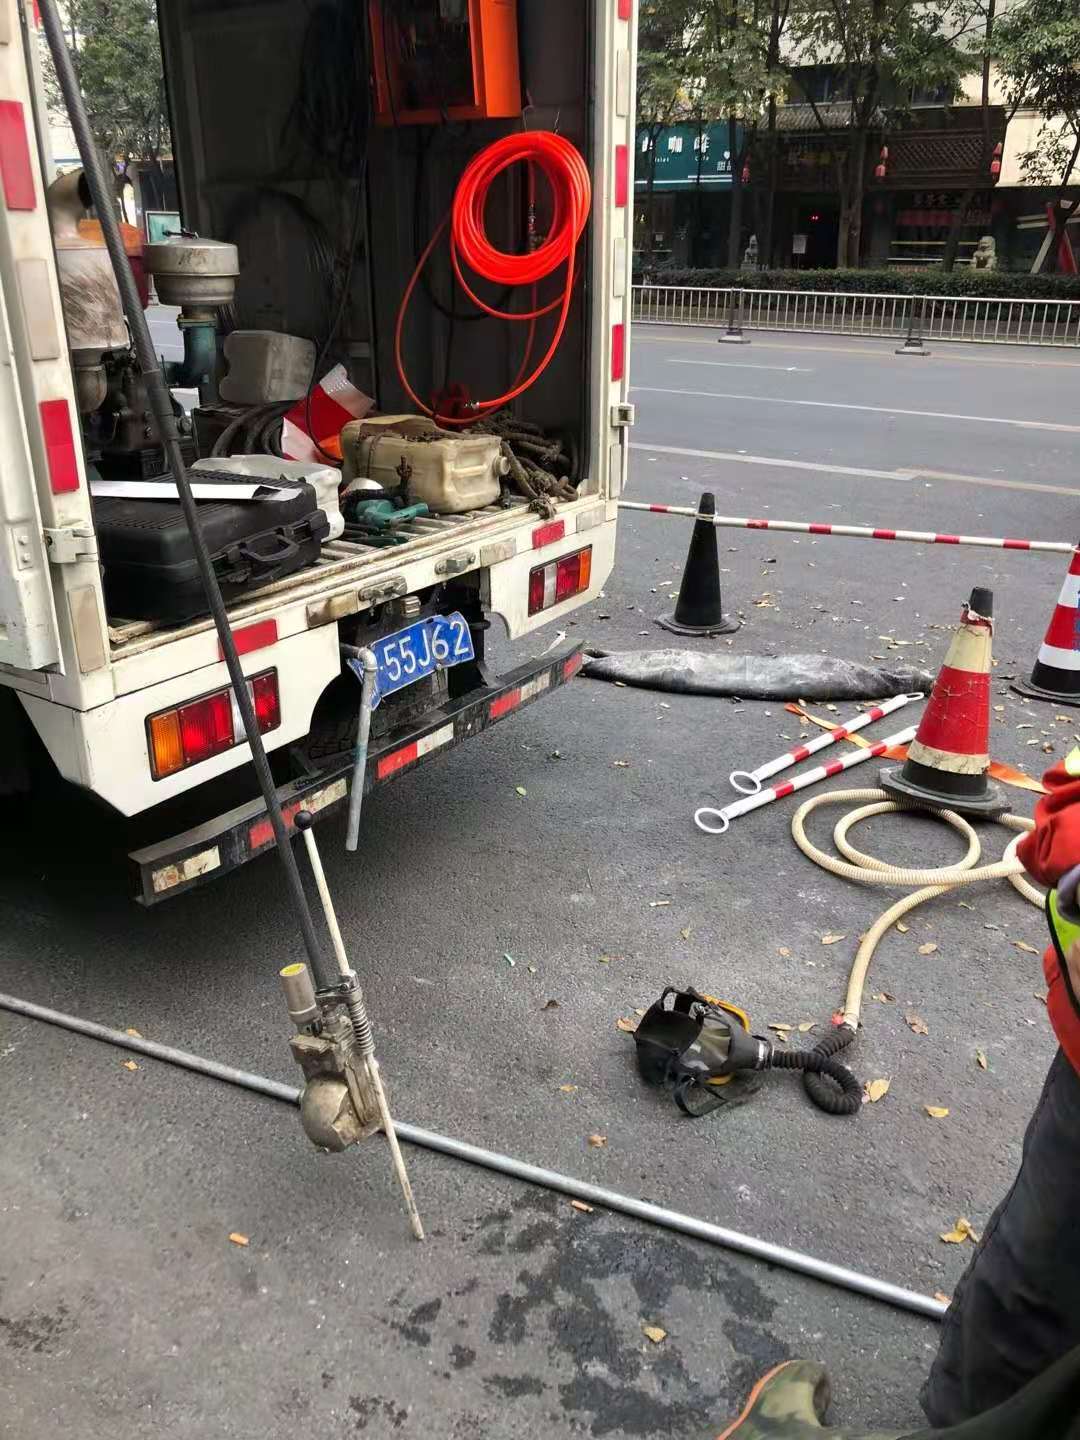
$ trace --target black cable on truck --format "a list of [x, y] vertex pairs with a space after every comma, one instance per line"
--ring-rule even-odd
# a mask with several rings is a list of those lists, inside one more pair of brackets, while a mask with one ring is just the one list
[[56, 0], [40, 0], [39, 6], [46, 38], [114, 273], [153, 416], [191, 537], [195, 558], [252, 755], [252, 762], [266, 805], [291, 899], [295, 908], [312, 973], [321, 989], [332, 980], [320, 949], [313, 922], [224, 603], [200, 525], [197, 508], [184, 464], [170, 394], [155, 354], [153, 343], [124, 247], [114, 209], [112, 188], [107, 184], [66, 40]]

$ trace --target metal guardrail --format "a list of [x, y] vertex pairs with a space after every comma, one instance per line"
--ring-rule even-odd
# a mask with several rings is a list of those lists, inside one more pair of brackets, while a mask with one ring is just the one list
[[1080, 348], [1080, 300], [1024, 300], [1001, 297], [961, 297], [672, 286], [646, 284], [633, 286], [633, 317], [636, 322], [720, 327], [728, 324], [732, 304], [741, 309], [741, 326], [747, 329], [904, 338], [914, 327], [921, 339]]

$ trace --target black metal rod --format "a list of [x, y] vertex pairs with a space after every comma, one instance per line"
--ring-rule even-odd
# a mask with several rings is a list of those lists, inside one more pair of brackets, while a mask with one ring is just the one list
[[64, 33], [56, 0], [41, 0], [39, 7], [48, 44], [92, 198], [100, 222], [156, 426], [192, 540], [195, 558], [251, 751], [252, 761], [265, 801], [313, 976], [320, 988], [330, 982], [330, 974], [324, 962], [294, 854], [226, 610], [200, 524], [183, 459], [169, 391], [155, 354], [152, 340], [116, 218], [111, 187], [107, 183]]

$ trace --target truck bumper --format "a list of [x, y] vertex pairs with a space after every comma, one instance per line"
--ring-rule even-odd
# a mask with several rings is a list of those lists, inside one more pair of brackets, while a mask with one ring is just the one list
[[[421, 725], [371, 746], [363, 792], [392, 782], [568, 682], [583, 665], [582, 649], [575, 646], [506, 673], [495, 684], [482, 686], [432, 712]], [[219, 877], [274, 847], [273, 831], [261, 796], [187, 832], [129, 854], [136, 878], [136, 899], [146, 907], [162, 902]], [[320, 819], [342, 808], [347, 802], [353, 767], [352, 755], [319, 774], [281, 786], [277, 792], [288, 829], [292, 832], [296, 814], [305, 808]]]

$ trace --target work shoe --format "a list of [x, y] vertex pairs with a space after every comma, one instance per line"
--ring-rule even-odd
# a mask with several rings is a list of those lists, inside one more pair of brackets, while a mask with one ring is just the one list
[[865, 1431], [826, 1427], [821, 1424], [829, 1406], [830, 1388], [827, 1372], [821, 1365], [796, 1359], [777, 1366], [756, 1383], [740, 1416], [718, 1436], [716, 1440], [827, 1440], [903, 1440], [898, 1432]]

